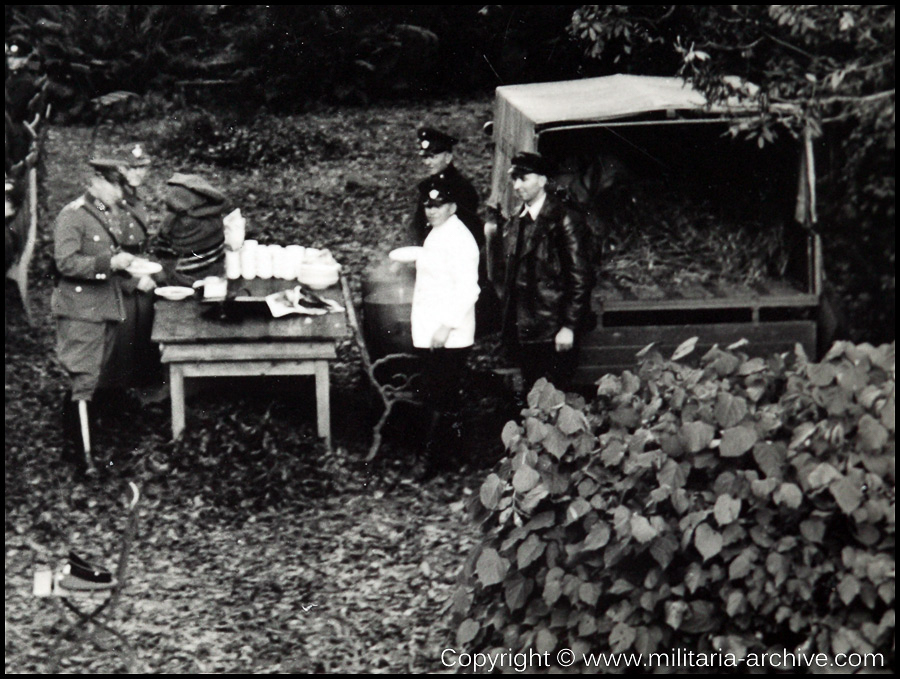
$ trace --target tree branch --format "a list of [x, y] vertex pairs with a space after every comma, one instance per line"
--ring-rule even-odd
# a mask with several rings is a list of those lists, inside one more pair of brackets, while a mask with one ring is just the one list
[[802, 49], [784, 41], [766, 32], [762, 32], [764, 36], [785, 47], [789, 49], [793, 50], [802, 55], [810, 59], [815, 59], [816, 57]]
[[763, 37], [747, 45], [741, 45], [731, 46], [717, 43], [710, 41], [698, 44], [697, 47], [704, 48], [711, 48], [723, 51], [742, 51], [754, 48], [756, 46], [763, 40]]
[[844, 103], [855, 103], [862, 104], [895, 96], [895, 88], [881, 92], [860, 96], [835, 96], [818, 99], [811, 99], [807, 101], [823, 104]]

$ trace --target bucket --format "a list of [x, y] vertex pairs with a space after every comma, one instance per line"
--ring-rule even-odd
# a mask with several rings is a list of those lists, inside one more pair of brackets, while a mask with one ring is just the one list
[[362, 281], [363, 307], [363, 334], [371, 359], [376, 360], [386, 355], [396, 353], [411, 353], [413, 349], [410, 318], [415, 278], [415, 265], [392, 262], [368, 271]]

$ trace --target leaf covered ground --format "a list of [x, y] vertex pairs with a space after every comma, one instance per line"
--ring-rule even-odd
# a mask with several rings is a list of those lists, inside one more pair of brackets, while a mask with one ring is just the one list
[[[26, 325], [13, 286], [6, 287], [6, 672], [48, 672], [54, 650], [60, 650], [62, 671], [85, 673], [117, 671], [123, 665], [116, 653], [68, 643], [55, 602], [30, 595], [34, 569], [59, 565], [70, 548], [112, 568], [125, 520], [120, 496], [128, 480], [141, 484], [140, 526], [131, 561], [129, 587], [111, 622], [137, 649], [135, 669], [148, 672], [408, 672], [441, 669], [437, 655], [449, 642], [445, 605], [461, 565], [476, 537], [462, 507], [501, 447], [499, 434], [508, 412], [508, 398], [480, 367], [494, 361], [492, 346], [480, 346], [472, 361], [465, 455], [460, 470], [426, 483], [412, 482], [410, 472], [420, 454], [416, 411], [398, 412], [381, 456], [370, 464], [363, 462], [380, 409], [369, 391], [352, 338], [340, 345], [332, 387], [334, 451], [329, 453], [315, 437], [312, 386], [302, 378], [207, 382], [189, 401], [188, 429], [181, 441], [171, 443], [168, 403], [149, 406], [127, 403], [102, 418], [96, 457], [106, 468], [97, 480], [80, 478], [59, 461], [62, 444], [59, 415], [66, 380], [54, 356], [54, 329], [49, 313], [50, 219], [81, 191], [91, 148], [91, 129], [68, 127], [48, 129], [42, 194], [43, 218], [32, 273], [31, 293], [35, 325]], [[147, 182], [148, 200], [158, 216], [162, 183], [174, 171], [198, 171], [223, 188], [248, 219], [248, 238], [330, 248], [349, 275], [357, 305], [360, 274], [398, 244], [421, 168], [414, 146], [414, 129], [423, 122], [451, 129], [463, 138], [456, 161], [485, 194], [491, 157], [479, 129], [490, 116], [489, 100], [326, 111], [295, 118], [256, 121], [269, 135], [306, 140], [287, 162], [261, 155], [259, 164], [227, 163], [176, 139], [193, 123], [177, 116], [100, 130], [99, 150], [133, 139], [146, 142], [156, 160]]]

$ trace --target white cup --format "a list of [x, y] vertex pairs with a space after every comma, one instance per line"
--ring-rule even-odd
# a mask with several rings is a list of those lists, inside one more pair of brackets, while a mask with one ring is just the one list
[[256, 264], [257, 268], [256, 273], [257, 277], [261, 279], [271, 279], [274, 273], [273, 268], [272, 252], [269, 246], [265, 245], [258, 245], [256, 249]]
[[305, 248], [302, 246], [294, 244], [286, 246], [285, 249], [291, 262], [291, 279], [297, 278], [305, 256]]
[[234, 251], [226, 250], [225, 255], [225, 270], [227, 278], [233, 280], [241, 278], [242, 274], [242, 260], [241, 250]]
[[273, 244], [270, 248], [273, 266], [273, 274], [275, 278], [286, 280], [293, 278], [293, 267], [289, 254], [283, 246]]
[[245, 279], [254, 279], [257, 275], [257, 256], [258, 242], [254, 240], [245, 240], [240, 252], [241, 258], [241, 276]]

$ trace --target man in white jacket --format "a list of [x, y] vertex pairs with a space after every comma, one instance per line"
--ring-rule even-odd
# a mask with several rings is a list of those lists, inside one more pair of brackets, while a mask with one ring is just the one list
[[450, 186], [439, 178], [422, 184], [426, 218], [431, 228], [424, 242], [416, 264], [416, 278], [411, 311], [411, 327], [413, 344], [423, 361], [420, 395], [430, 415], [425, 476], [430, 477], [449, 465], [459, 448], [460, 430], [458, 419], [460, 385], [469, 351], [474, 341], [475, 329], [475, 304], [479, 294], [478, 276], [479, 248], [472, 234], [455, 213], [457, 208]]

